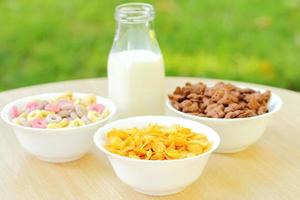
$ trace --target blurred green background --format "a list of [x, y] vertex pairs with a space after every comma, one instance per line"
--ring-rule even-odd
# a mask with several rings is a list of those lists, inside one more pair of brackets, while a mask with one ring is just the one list
[[[184, 1], [161, 0], [159, 1], [144, 1], [153, 3], [157, 12], [155, 22], [158, 39], [165, 59], [167, 75], [188, 76], [229, 79], [260, 83], [282, 87], [300, 91], [300, 0], [233, 0], [229, 1], [211, 0], [190, 0]], [[77, 79], [106, 76], [106, 68], [107, 58], [112, 42], [115, 30], [114, 11], [114, 6], [129, 1], [73, 0], [0, 0], [0, 91], [28, 85], [71, 79]]]

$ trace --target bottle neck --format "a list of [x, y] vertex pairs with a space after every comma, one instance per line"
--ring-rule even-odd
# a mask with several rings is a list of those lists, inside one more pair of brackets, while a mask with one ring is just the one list
[[115, 18], [117, 21], [125, 23], [141, 23], [149, 21], [152, 21], [154, 18], [155, 13], [152, 5], [144, 3], [125, 3], [127, 4], [122, 4], [116, 7]]
[[122, 4], [116, 8], [116, 13], [115, 17], [117, 22], [117, 27], [114, 40], [112, 51], [120, 51], [136, 49], [143, 49], [150, 50], [156, 52], [160, 52], [157, 41], [155, 35], [153, 22], [154, 18], [154, 11], [153, 7], [149, 4], [139, 3], [129, 3], [127, 4]]
[[148, 22], [140, 23], [128, 23], [118, 22], [114, 40], [114, 45], [113, 49], [117, 51], [125, 50], [138, 49], [146, 49], [154, 51], [159, 51], [159, 50], [152, 21], [146, 21]]

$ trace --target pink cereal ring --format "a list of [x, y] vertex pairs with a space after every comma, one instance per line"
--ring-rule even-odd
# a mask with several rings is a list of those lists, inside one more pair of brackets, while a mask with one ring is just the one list
[[49, 103], [47, 104], [46, 104], [44, 109], [48, 111], [57, 112], [61, 111], [60, 110], [60, 106], [57, 104]]
[[89, 109], [92, 110], [93, 110], [99, 113], [102, 113], [105, 108], [102, 104], [94, 104], [90, 106]]
[[47, 126], [47, 124], [45, 120], [40, 118], [37, 118], [31, 121], [31, 126], [34, 128], [46, 128]]
[[9, 113], [12, 119], [16, 118], [17, 117], [21, 114], [18, 110], [19, 109], [15, 106], [13, 106], [10, 111], [10, 113]]
[[38, 103], [36, 102], [29, 102], [28, 104], [27, 102], [25, 109], [30, 112], [36, 109], [37, 109], [38, 105]]
[[60, 108], [63, 110], [73, 110], [74, 108], [74, 104], [70, 102], [66, 103], [65, 103], [61, 105], [60, 104]]
[[68, 100], [60, 100], [58, 103], [59, 106], [62, 106], [68, 103], [70, 103], [70, 101]]

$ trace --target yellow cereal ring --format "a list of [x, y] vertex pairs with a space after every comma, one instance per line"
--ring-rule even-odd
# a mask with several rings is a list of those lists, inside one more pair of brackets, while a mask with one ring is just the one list
[[76, 100], [75, 98], [74, 104], [76, 105], [81, 104], [81, 100], [82, 99], [78, 98]]
[[19, 119], [19, 117], [18, 117], [16, 118], [15, 118], [11, 121], [14, 121], [12, 122], [18, 125], [22, 125]]
[[54, 114], [54, 112], [43, 110], [40, 111], [40, 116], [41, 118], [45, 118], [50, 114]]
[[68, 120], [64, 118], [64, 119], [57, 123], [49, 123], [47, 126], [47, 128], [52, 129], [63, 128], [68, 126]]
[[70, 91], [65, 92], [63, 95], [62, 95], [57, 98], [57, 100], [72, 100], [73, 98], [73, 93]]
[[71, 121], [70, 122], [68, 126], [69, 127], [77, 127], [85, 125], [85, 124], [81, 119], [77, 118]]
[[65, 96], [71, 99], [73, 99], [73, 92], [71, 91], [66, 91], [65, 94]]
[[28, 113], [26, 112], [21, 113], [18, 117], [23, 118], [27, 118]]
[[63, 128], [69, 125], [69, 123], [67, 119], [66, 118], [62, 119], [59, 123], [56, 123], [62, 128]]
[[27, 115], [27, 120], [31, 121], [32, 120], [37, 119], [35, 118], [40, 118], [41, 116], [41, 110], [34, 110]]
[[90, 94], [82, 100], [82, 103], [87, 106], [94, 104], [97, 102], [96, 95], [92, 94]]
[[61, 128], [58, 124], [59, 123], [49, 123], [46, 128], [50, 129], [54, 129]]
[[110, 113], [108, 109], [106, 107], [103, 112], [102, 111], [101, 115], [103, 119], [107, 117]]
[[88, 112], [87, 117], [90, 121], [95, 122], [101, 119], [102, 117], [98, 112], [91, 110], [89, 111]]

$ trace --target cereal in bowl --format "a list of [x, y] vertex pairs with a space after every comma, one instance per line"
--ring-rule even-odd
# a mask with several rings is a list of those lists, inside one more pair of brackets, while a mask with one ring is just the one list
[[156, 124], [151, 124], [144, 128], [115, 129], [113, 129], [107, 133], [107, 142], [105, 147], [111, 152], [119, 155], [124, 156], [131, 158], [146, 160], [168, 160], [181, 159], [196, 156], [203, 153], [207, 152], [211, 147], [212, 143], [208, 139], [206, 135], [194, 132], [190, 129], [177, 125], [170, 127], [161, 126]]
[[260, 92], [252, 89], [246, 88], [241, 88], [231, 84], [227, 83], [220, 82], [211, 87], [209, 87], [205, 84], [201, 82], [195, 84], [187, 83], [182, 87], [177, 87], [172, 94], [168, 95], [170, 102], [175, 109], [182, 112], [201, 117], [216, 118], [243, 118], [261, 115], [265, 113], [269, 112], [268, 107], [268, 103], [270, 99], [271, 95], [271, 91]]
[[106, 118], [109, 114], [109, 110], [105, 106], [100, 103], [97, 103], [97, 99], [96, 95], [92, 94], [86, 96], [82, 98], [75, 97], [72, 92], [67, 92], [62, 95], [55, 98], [46, 100], [42, 99], [38, 99], [28, 102], [22, 107], [13, 106], [10, 111], [10, 116], [13, 122], [18, 125], [35, 128], [54, 129], [60, 128], [75, 127], [83, 126], [100, 120]]

